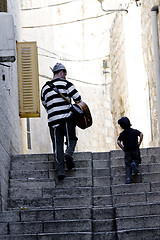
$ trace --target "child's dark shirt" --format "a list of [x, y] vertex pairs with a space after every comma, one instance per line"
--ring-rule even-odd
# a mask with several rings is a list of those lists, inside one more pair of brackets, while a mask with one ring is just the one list
[[141, 133], [140, 131], [135, 129], [129, 128], [130, 129], [126, 129], [122, 132], [120, 134], [118, 138], [119, 141], [123, 142], [124, 150], [124, 152], [133, 151], [138, 150], [139, 149], [138, 140], [138, 135], [139, 137]]

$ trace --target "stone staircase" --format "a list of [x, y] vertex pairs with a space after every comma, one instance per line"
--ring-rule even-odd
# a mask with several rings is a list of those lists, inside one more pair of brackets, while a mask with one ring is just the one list
[[111, 184], [113, 200], [113, 205], [115, 209], [116, 213], [116, 218], [117, 232], [118, 240], [148, 240], [160, 240], [160, 148], [152, 148], [148, 149], [141, 149], [142, 163], [140, 167], [140, 173], [138, 177], [134, 177], [134, 183], [130, 185], [126, 185], [122, 184], [125, 180], [124, 175], [124, 169], [122, 166], [123, 162], [123, 158], [117, 157], [115, 151], [112, 155], [111, 160], [111, 173], [112, 179]]
[[9, 186], [8, 208], [7, 211], [0, 212], [0, 240], [94, 240], [147, 240], [160, 240], [160, 148], [141, 149], [142, 159], [142, 164], [140, 167], [140, 174], [134, 178], [134, 183], [128, 185], [124, 184], [125, 180], [123, 157], [122, 151], [115, 151], [100, 153], [92, 153], [88, 152], [82, 153], [75, 153], [74, 156], [76, 166], [75, 170], [67, 171], [67, 178], [62, 181], [57, 180], [54, 167], [54, 156], [50, 154], [20, 155], [11, 157], [11, 164]]

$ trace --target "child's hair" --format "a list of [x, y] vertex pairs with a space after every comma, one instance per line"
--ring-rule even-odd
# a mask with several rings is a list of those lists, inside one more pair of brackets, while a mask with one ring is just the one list
[[125, 129], [129, 129], [131, 125], [130, 121], [127, 117], [123, 117], [119, 119], [118, 122], [118, 123], [121, 127], [121, 128]]

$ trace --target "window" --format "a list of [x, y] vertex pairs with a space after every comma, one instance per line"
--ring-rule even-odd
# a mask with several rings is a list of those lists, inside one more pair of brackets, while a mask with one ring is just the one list
[[40, 101], [39, 84], [38, 63], [37, 47], [36, 42], [18, 42], [17, 45], [17, 58], [18, 76], [19, 98], [19, 114], [21, 118], [38, 117], [40, 117]]
[[28, 149], [31, 149], [31, 137], [30, 124], [30, 120], [31, 119], [27, 118], [27, 141]]
[[0, 0], [0, 12], [7, 12], [7, 0]]

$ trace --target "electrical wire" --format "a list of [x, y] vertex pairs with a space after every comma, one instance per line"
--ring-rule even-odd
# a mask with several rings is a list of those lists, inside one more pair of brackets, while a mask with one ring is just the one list
[[[99, 57], [92, 59], [68, 59], [64, 57], [62, 57], [59, 55], [58, 54], [63, 54], [65, 54], [61, 52], [55, 53], [44, 48], [37, 46], [37, 48], [42, 50], [50, 54], [53, 54], [54, 56], [55, 57], [44, 54], [42, 54], [38, 53], [38, 56], [43, 56], [43, 57], [56, 59], [64, 61], [77, 62], [85, 62], [94, 61], [105, 58], [106, 57], [107, 57], [107, 55], [105, 56]], [[22, 40], [25, 42], [26, 42], [26, 40]], [[74, 56], [69, 56], [72, 57]]]
[[11, 65], [5, 65], [7, 64], [0, 63], [0, 65], [7, 67], [11, 67]]
[[24, 11], [37, 10], [51, 7], [55, 7], [67, 4], [77, 1], [80, 1], [78, 0], [72, 0], [70, 1], [57, 4], [49, 5], [43, 7], [39, 7], [27, 8], [21, 8], [22, 11]]
[[[80, 80], [68, 77], [67, 78], [67, 79], [82, 83], [84, 84], [96, 86], [106, 86], [111, 84], [112, 83], [102, 84], [91, 83]], [[52, 78], [45, 75], [39, 74], [40, 77], [50, 80], [52, 80]]]
[[[111, 13], [116, 12], [123, 12], [124, 11], [128, 13], [128, 10], [126, 9], [104, 9], [102, 3], [102, 1], [100, 1], [101, 7], [101, 9], [105, 12], [113, 12]], [[99, 0], [98, 0], [98, 1], [99, 1]]]
[[84, 21], [88, 20], [95, 19], [106, 16], [107, 15], [114, 13], [112, 12], [106, 12], [108, 13], [96, 16], [86, 18], [82, 19], [72, 20], [74, 21], [60, 23], [52, 24], [41, 25], [33, 26], [25, 26], [21, 27], [26, 29], [29, 28], [39, 28], [48, 27], [57, 26], [70, 24]]
[[73, 59], [68, 59], [63, 57], [57, 56], [53, 57], [48, 55], [42, 54], [37, 54], [40, 56], [49, 58], [58, 59], [63, 61], [74, 62], [85, 62], [94, 61], [105, 58], [107, 56], [104, 56], [92, 59], [77, 59], [79, 60]]

